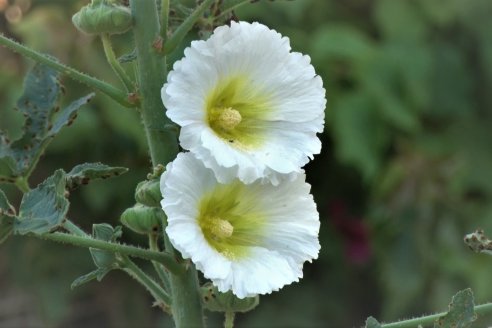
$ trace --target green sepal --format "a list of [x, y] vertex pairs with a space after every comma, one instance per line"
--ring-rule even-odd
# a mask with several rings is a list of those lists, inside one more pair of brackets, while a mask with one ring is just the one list
[[50, 232], [62, 225], [67, 213], [69, 206], [69, 202], [66, 198], [65, 181], [65, 172], [60, 169], [35, 188], [24, 195], [21, 202], [20, 206], [18, 219], [14, 223], [14, 233], [23, 235], [28, 233], [41, 234]]
[[4, 242], [13, 231], [13, 226], [15, 218], [15, 208], [9, 203], [7, 198], [1, 189], [0, 191], [0, 244]]
[[160, 182], [158, 179], [154, 179], [149, 181], [150, 180], [143, 181], [138, 184], [136, 188], [135, 195], [135, 200], [139, 203], [147, 206], [154, 207], [160, 207], [160, 202], [162, 199], [160, 188]]
[[[96, 239], [110, 242], [114, 242], [122, 236], [122, 231], [120, 226], [113, 228], [111, 225], [103, 223], [104, 224], [93, 224], [93, 237]], [[104, 269], [109, 270], [113, 269], [117, 267], [117, 259], [115, 254], [107, 251], [90, 248], [90, 252], [93, 259], [95, 265], [100, 269]]]
[[434, 324], [434, 328], [466, 328], [471, 326], [472, 322], [476, 320], [477, 316], [474, 309], [474, 298], [472, 290], [469, 288], [458, 292], [458, 293], [454, 295], [451, 302], [449, 305], [449, 311], [445, 315], [440, 317]]
[[149, 207], [141, 204], [137, 204], [132, 207], [125, 210], [122, 214], [120, 218], [121, 223], [130, 229], [137, 233], [142, 234], [154, 234], [160, 232], [160, 225], [167, 220], [165, 214], [161, 208], [155, 207]]
[[382, 327], [380, 323], [373, 317], [372, 316], [367, 318], [365, 328], [380, 328]]
[[201, 295], [204, 307], [209, 311], [218, 312], [246, 312], [250, 311], [256, 307], [259, 303], [259, 296], [257, 295], [254, 297], [249, 297], [242, 299], [237, 298], [231, 291], [224, 293], [219, 292], [215, 286], [209, 282], [200, 287]]
[[67, 175], [67, 188], [71, 190], [75, 189], [81, 185], [86, 185], [92, 180], [101, 179], [105, 179], [113, 177], [118, 176], [128, 171], [128, 169], [123, 167], [111, 167], [101, 163], [85, 163], [75, 166]]
[[73, 15], [72, 20], [73, 23], [78, 30], [87, 34], [101, 34], [105, 33], [110, 34], [120, 34], [129, 30], [133, 24], [133, 20], [130, 9], [126, 7], [111, 3], [107, 1], [94, 1], [94, 2], [80, 9], [80, 11]]

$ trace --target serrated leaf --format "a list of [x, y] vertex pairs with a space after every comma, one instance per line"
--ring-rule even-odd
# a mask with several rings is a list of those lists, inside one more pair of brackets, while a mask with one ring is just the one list
[[474, 310], [474, 298], [472, 290], [468, 288], [459, 292], [453, 296], [452, 301], [449, 306], [449, 310], [447, 314], [439, 318], [434, 324], [434, 328], [465, 328], [470, 327], [472, 322], [476, 320], [477, 316]]
[[28, 233], [43, 234], [54, 230], [62, 224], [68, 210], [69, 203], [65, 196], [65, 172], [62, 170], [57, 170], [54, 175], [48, 178], [34, 189], [25, 194], [21, 202], [19, 213], [19, 219], [14, 222], [14, 233], [23, 235]]
[[380, 328], [382, 327], [380, 323], [373, 317], [368, 317], [366, 321], [366, 325], [365, 328]]
[[67, 175], [67, 185], [69, 189], [74, 189], [81, 185], [86, 185], [90, 180], [101, 179], [105, 179], [117, 176], [122, 174], [128, 171], [128, 169], [123, 167], [111, 167], [101, 163], [86, 163], [75, 166]]
[[[113, 242], [120, 238], [122, 233], [122, 230], [120, 226], [113, 228], [111, 225], [102, 223], [104, 224], [93, 224], [93, 237], [96, 239], [111, 242]], [[95, 265], [100, 269], [111, 270], [117, 266], [115, 254], [111, 252], [90, 248], [91, 255], [93, 259]]]
[[0, 244], [3, 243], [12, 232], [13, 230], [13, 226], [15, 218], [15, 210], [13, 206], [9, 203], [7, 198], [1, 189], [0, 191]]
[[61, 86], [58, 73], [52, 69], [41, 64], [36, 64], [27, 75], [24, 84], [24, 91], [17, 103], [16, 107], [26, 118], [23, 128], [24, 132], [20, 138], [11, 142], [4, 137], [0, 138], [0, 180], [10, 181], [14, 178], [25, 174], [37, 160], [53, 137], [58, 133], [63, 126], [68, 125], [75, 119], [77, 110], [92, 98], [94, 94], [83, 97], [73, 102], [67, 107], [58, 112], [59, 108], [59, 100], [61, 92]]
[[92, 93], [85, 96], [74, 101], [69, 105], [60, 111], [54, 119], [49, 131], [48, 132], [48, 136], [52, 137], [59, 133], [60, 130], [66, 125], [70, 126], [77, 115], [77, 110], [84, 105], [86, 105], [95, 95], [95, 93]]

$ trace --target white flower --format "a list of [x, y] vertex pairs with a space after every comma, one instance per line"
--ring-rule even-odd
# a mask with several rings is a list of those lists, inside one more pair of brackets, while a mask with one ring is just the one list
[[271, 184], [257, 182], [247, 185], [236, 179], [226, 184], [220, 184], [211, 170], [204, 167], [202, 163], [190, 153], [181, 153], [167, 168], [161, 178], [162, 206], [168, 217], [168, 224], [166, 231], [174, 247], [181, 252], [184, 258], [190, 258], [199, 270], [216, 285], [221, 293], [230, 290], [240, 298], [269, 293], [295, 281], [302, 277], [303, 262], [317, 258], [320, 247], [318, 237], [320, 221], [316, 206], [310, 193], [310, 185], [306, 183], [304, 173], [300, 173], [291, 181], [283, 181], [276, 187]]
[[209, 168], [213, 170], [220, 182], [236, 177], [247, 184], [261, 178], [277, 184], [288, 174], [300, 171], [313, 155], [320, 153], [321, 143], [315, 134], [323, 131], [326, 100], [321, 78], [316, 75], [309, 56], [290, 51], [289, 39], [259, 23], [232, 22], [230, 26], [219, 26], [207, 41], [194, 41], [185, 51], [185, 57], [174, 64], [173, 71], [169, 73], [168, 82], [163, 87], [161, 93], [169, 118], [181, 126], [180, 141], [182, 147], [189, 150]]

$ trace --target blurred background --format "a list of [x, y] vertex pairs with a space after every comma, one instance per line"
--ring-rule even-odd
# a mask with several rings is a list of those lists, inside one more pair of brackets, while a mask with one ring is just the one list
[[[492, 301], [492, 258], [469, 251], [463, 243], [463, 236], [479, 227], [492, 234], [492, 2], [488, 0], [279, 0], [274, 2], [264, 1], [244, 6], [236, 12], [238, 18], [249, 21], [259, 21], [290, 37], [293, 50], [310, 55], [318, 74], [322, 76], [327, 93], [326, 128], [322, 135], [323, 151], [306, 168], [321, 218], [321, 251], [319, 260], [305, 266], [304, 279], [273, 294], [261, 297], [260, 306], [252, 312], [237, 316], [237, 327], [361, 327], [369, 314], [384, 322], [445, 309], [452, 296], [459, 290], [472, 287], [477, 303]], [[0, 327], [168, 327], [172, 322], [150, 305], [152, 301], [136, 283], [123, 273], [112, 271], [101, 283], [93, 282], [71, 291], [70, 284], [75, 278], [92, 270], [93, 264], [87, 250], [15, 236], [0, 247]], [[89, 232], [93, 223], [107, 222], [116, 225], [121, 211], [134, 204], [133, 193], [136, 183], [144, 179], [150, 168], [143, 132], [137, 112], [120, 107], [103, 95], [98, 95], [90, 105], [81, 110], [77, 120], [54, 140], [31, 178], [31, 185], [36, 185], [61, 166], [67, 171], [80, 162], [97, 162], [130, 168], [129, 173], [111, 180], [93, 183], [72, 193], [69, 217]], [[77, 32], [70, 18], [86, 1], [64, 0], [0, 0], [0, 32], [40, 51], [56, 56], [63, 62], [110, 82], [118, 83], [105, 61], [100, 40]], [[22, 91], [23, 76], [33, 63], [0, 47], [0, 128], [14, 137], [19, 134], [23, 120], [19, 113], [11, 110]], [[83, 86], [65, 78], [66, 102], [91, 92]], [[131, 32], [113, 38], [119, 55], [132, 51]], [[0, 186], [17, 207], [21, 194], [14, 187], [5, 184]], [[124, 242], [145, 245], [145, 240], [126, 231]], [[223, 318], [210, 313], [208, 321], [211, 326], [218, 326]], [[491, 316], [480, 318], [475, 327], [484, 327], [492, 323]], [[181, 48], [170, 61], [181, 57]], [[192, 34], [185, 45], [198, 36]]]

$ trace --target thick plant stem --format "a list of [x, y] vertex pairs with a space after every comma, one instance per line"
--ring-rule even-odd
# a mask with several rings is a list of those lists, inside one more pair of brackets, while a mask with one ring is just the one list
[[[131, 0], [131, 8], [134, 19], [134, 36], [137, 54], [138, 76], [138, 83], [141, 99], [140, 108], [148, 142], [153, 166], [160, 164], [165, 165], [176, 157], [178, 150], [177, 139], [173, 129], [169, 128], [171, 121], [166, 117], [160, 95], [160, 91], [166, 77], [166, 71], [165, 62], [156, 50], [156, 45], [161, 41], [159, 21], [155, 0]], [[199, 296], [197, 274], [192, 264], [185, 273], [170, 275], [173, 318], [178, 328], [203, 327], [204, 325], [201, 301]], [[176, 251], [167, 243], [167, 252], [172, 254]]]
[[85, 84], [90, 87], [105, 94], [117, 102], [126, 107], [135, 107], [135, 105], [129, 102], [126, 94], [120, 90], [107, 83], [90, 76], [84, 73], [80, 72], [73, 68], [65, 65], [59, 62], [51, 57], [47, 56], [16, 42], [0, 34], [0, 44], [18, 53], [35, 61], [43, 64], [73, 79]]
[[[447, 313], [438, 313], [435, 314], [418, 318], [415, 318], [387, 324], [382, 324], [381, 327], [386, 328], [413, 328], [417, 327], [421, 325], [425, 327], [428, 326], [433, 325], [435, 321], [440, 317], [445, 315]], [[485, 303], [487, 304], [478, 305], [473, 308], [478, 315], [492, 312], [492, 303]]]
[[32, 236], [47, 240], [74, 245], [79, 247], [92, 248], [109, 251], [115, 253], [119, 253], [124, 255], [137, 257], [148, 260], [156, 261], [165, 265], [168, 270], [176, 274], [183, 274], [184, 270], [181, 264], [177, 263], [173, 255], [162, 252], [157, 252], [132, 246], [109, 242], [92, 238], [88, 236], [79, 236], [65, 233], [55, 232], [37, 235], [39, 234], [30, 234]]
[[115, 73], [121, 81], [125, 87], [128, 92], [134, 92], [134, 87], [133, 83], [123, 68], [118, 61], [116, 57], [111, 43], [110, 36], [107, 34], [103, 34], [100, 36], [102, 42], [104, 51], [108, 62], [112, 68]]
[[166, 78], [166, 68], [162, 58], [158, 56], [155, 47], [155, 42], [160, 41], [158, 18], [156, 8], [155, 1], [147, 1], [132, 0], [131, 7], [135, 22], [134, 31], [134, 36], [137, 54], [138, 76], [138, 84], [141, 100], [140, 108], [148, 142], [153, 166], [160, 164], [165, 165], [174, 159], [178, 151], [178, 146], [176, 136], [172, 129], [171, 121], [166, 117], [160, 95], [161, 88]]

